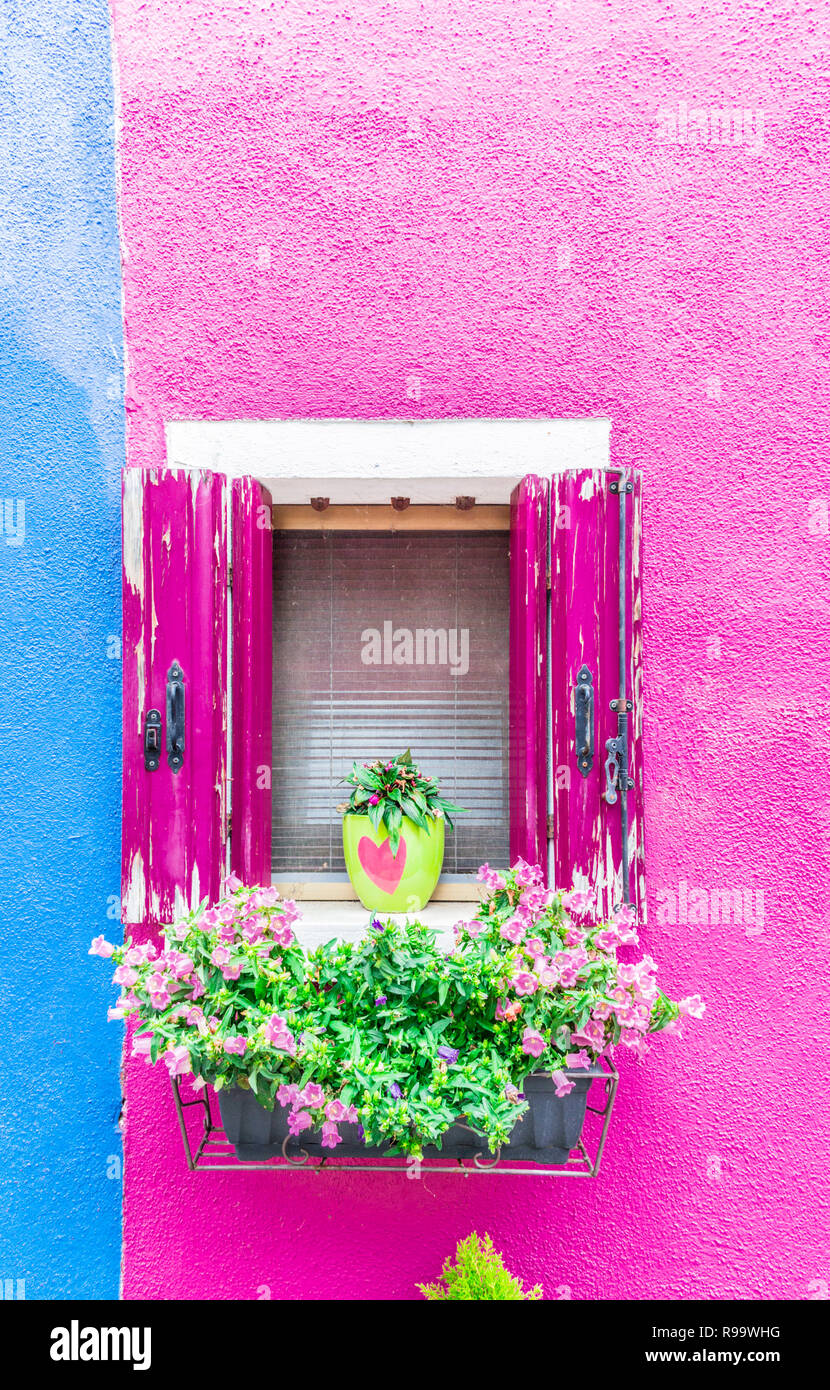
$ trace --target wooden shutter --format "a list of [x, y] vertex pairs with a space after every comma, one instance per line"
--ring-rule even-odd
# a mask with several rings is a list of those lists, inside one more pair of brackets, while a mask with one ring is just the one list
[[509, 718], [510, 863], [521, 857], [547, 874], [547, 665], [546, 651], [549, 482], [529, 475], [516, 487], [511, 498], [510, 555]]
[[[553, 800], [552, 830], [554, 875], [557, 888], [579, 887], [598, 894], [598, 907], [604, 915], [627, 898], [643, 918], [645, 911], [643, 824], [641, 571], [641, 475], [630, 472], [621, 479], [620, 473], [573, 470], [552, 478], [551, 521], [552, 578], [551, 593], [551, 649]], [[634, 708], [623, 716], [628, 742], [627, 773], [634, 786], [627, 792], [617, 785], [615, 802], [608, 802], [607, 741], [618, 737], [619, 711], [611, 708], [611, 701], [620, 701], [621, 689]], [[594, 742], [592, 763], [576, 746], [576, 700], [580, 673], [592, 693]], [[627, 893], [623, 883], [621, 802], [626, 798], [628, 859]], [[624, 582], [623, 683], [620, 678], [620, 556], [622, 552]], [[620, 550], [620, 511], [624, 513], [623, 546]]]
[[254, 478], [235, 479], [231, 485], [232, 581], [232, 645], [231, 868], [247, 884], [270, 882], [271, 866], [272, 672], [272, 595], [273, 591], [271, 497]]
[[[270, 530], [261, 526], [266, 499], [252, 478], [229, 483], [224, 476], [203, 470], [127, 469], [123, 476], [123, 726], [122, 915], [126, 923], [165, 924], [206, 897], [215, 901], [227, 866], [229, 726], [237, 763], [232, 789], [238, 800], [239, 850], [231, 857], [239, 873], [267, 881], [267, 845], [270, 832], [270, 789], [266, 781], [258, 800], [255, 776], [263, 762], [270, 772]], [[176, 766], [176, 749], [167, 749], [182, 688], [184, 697], [184, 747]], [[158, 756], [145, 757], [145, 732], [151, 710], [159, 732]], [[235, 653], [233, 712], [228, 698], [229, 608]], [[237, 572], [229, 606], [229, 537]]]

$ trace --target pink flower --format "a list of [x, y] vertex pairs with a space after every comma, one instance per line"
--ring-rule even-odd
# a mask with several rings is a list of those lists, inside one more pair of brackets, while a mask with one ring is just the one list
[[192, 1070], [192, 1064], [188, 1048], [183, 1043], [168, 1049], [161, 1055], [168, 1068], [169, 1074], [174, 1077], [188, 1073]]
[[219, 945], [214, 948], [210, 958], [213, 964], [221, 967], [229, 962], [231, 957], [231, 953], [227, 947], [223, 945]]
[[499, 936], [517, 945], [522, 941], [526, 930], [525, 926], [518, 918], [514, 917], [499, 928]]
[[565, 1061], [570, 1068], [589, 1068], [591, 1065], [591, 1059], [588, 1053], [585, 1049], [581, 1049], [579, 1052], [567, 1054]]
[[243, 1035], [227, 1036], [223, 1042], [223, 1049], [229, 1055], [235, 1054], [243, 1057], [247, 1048], [247, 1040]]
[[596, 1051], [601, 1050], [604, 1044], [605, 1036], [604, 1026], [591, 1018], [583, 1028], [572, 1032], [571, 1041], [579, 1046], [586, 1046]]
[[505, 881], [502, 876], [494, 870], [491, 870], [489, 864], [485, 863], [479, 869], [477, 875], [478, 880], [485, 883], [488, 887], [494, 890], [503, 889], [505, 886]]
[[205, 987], [198, 975], [194, 975], [191, 990], [191, 998], [195, 1000], [205, 994]]
[[369, 798], [369, 804], [374, 806], [379, 804], [380, 800], [379, 794], [375, 793]]
[[339, 1132], [337, 1124], [328, 1120], [323, 1123], [321, 1128], [322, 1136], [322, 1147], [329, 1148], [336, 1148], [337, 1144], [342, 1141], [342, 1137]]
[[593, 901], [591, 897], [587, 892], [580, 890], [573, 890], [562, 895], [562, 903], [566, 910], [579, 915], [587, 914], [593, 907]]
[[294, 1037], [287, 1025], [286, 1020], [274, 1014], [268, 1021], [265, 1028], [265, 1039], [279, 1050], [292, 1054], [296, 1051]]
[[300, 1089], [298, 1085], [293, 1084], [281, 1084], [277, 1091], [277, 1099], [282, 1106], [290, 1105], [295, 1106], [300, 1104]]
[[202, 917], [199, 925], [204, 929], [211, 929], [220, 925], [220, 919], [216, 908], [210, 908], [205, 911]]
[[520, 996], [531, 995], [535, 993], [538, 987], [538, 980], [534, 975], [526, 971], [519, 971], [509, 980], [509, 987], [515, 990], [516, 994]]
[[542, 869], [538, 866], [532, 866], [520, 857], [511, 868], [518, 886], [527, 887], [540, 887], [543, 882]]
[[121, 1007], [109, 1007], [107, 1013], [107, 1021], [116, 1021], [124, 1018], [124, 1009]]
[[218, 920], [222, 923], [227, 924], [235, 921], [237, 913], [236, 907], [230, 903], [225, 903], [217, 911]]
[[544, 1038], [539, 1032], [528, 1027], [526, 1027], [523, 1034], [522, 1041], [522, 1050], [527, 1054], [535, 1058], [537, 1058], [543, 1054], [546, 1049], [546, 1044]]
[[585, 939], [585, 933], [580, 929], [571, 925], [566, 930], [564, 934], [564, 942], [569, 947], [578, 947], [582, 945]]
[[526, 940], [524, 944], [524, 949], [529, 956], [535, 959], [544, 954], [544, 945], [541, 939], [536, 937], [531, 937]]
[[313, 1108], [318, 1108], [323, 1105], [325, 1098], [325, 1094], [321, 1086], [316, 1083], [308, 1083], [303, 1091], [300, 1098], [303, 1105]]
[[520, 1014], [522, 1010], [522, 1006], [518, 1001], [514, 1001], [509, 1004], [504, 1000], [500, 999], [497, 1003], [495, 1011], [495, 1016], [497, 1020], [505, 1020], [512, 1023]]
[[294, 936], [292, 929], [288, 924], [283, 926], [272, 929], [274, 940], [277, 945], [283, 948], [289, 947], [292, 943]]
[[227, 964], [221, 967], [221, 972], [225, 980], [234, 981], [239, 978], [242, 969], [243, 961], [238, 961], [233, 964]]
[[629, 905], [623, 905], [616, 909], [613, 919], [615, 925], [619, 927], [628, 928], [633, 927], [636, 923], [636, 914], [633, 908]]
[[567, 1095], [574, 1087], [574, 1082], [569, 1079], [560, 1068], [550, 1073], [555, 1084], [555, 1092], [557, 1097], [561, 1098]]
[[151, 958], [149, 954], [149, 943], [144, 946], [132, 946], [124, 953], [123, 962], [128, 965], [135, 966], [146, 963]]
[[693, 995], [680, 1000], [678, 1006], [681, 1017], [686, 1017], [698, 1019], [702, 1018], [706, 1006], [699, 995]]
[[223, 887], [225, 892], [232, 893], [244, 886], [242, 882], [233, 872], [226, 877]]
[[551, 989], [559, 982], [557, 972], [549, 965], [545, 965], [536, 972], [540, 987], [547, 989]]
[[258, 892], [250, 901], [253, 906], [259, 907], [276, 906], [279, 902], [279, 893], [276, 887], [272, 885], [261, 888]]
[[194, 961], [187, 955], [177, 953], [177, 959], [173, 969], [174, 976], [178, 979], [182, 979], [194, 971]]
[[137, 1057], [144, 1056], [148, 1065], [152, 1065], [152, 1059], [150, 1052], [152, 1040], [149, 1035], [135, 1037], [133, 1040], [132, 1049], [132, 1055]]
[[104, 958], [108, 958], [113, 955], [115, 948], [112, 944], [105, 940], [102, 934], [92, 940], [88, 954], [98, 956]]
[[623, 1028], [621, 1032], [620, 1037], [620, 1041], [627, 1047], [634, 1051], [640, 1059], [644, 1058], [650, 1050], [646, 1045], [643, 1037], [641, 1033], [635, 1030]]
[[247, 921], [242, 930], [242, 934], [245, 940], [251, 945], [257, 945], [262, 939], [267, 923], [263, 917], [255, 917]]
[[305, 1110], [294, 1110], [289, 1114], [288, 1121], [288, 1126], [289, 1132], [293, 1135], [297, 1135], [303, 1130], [311, 1127], [313, 1123], [311, 1115]]
[[126, 964], [121, 964], [115, 971], [113, 977], [114, 982], [129, 988], [137, 981], [139, 977], [137, 971]]
[[347, 1109], [340, 1100], [335, 1098], [326, 1105], [325, 1112], [326, 1120], [337, 1123], [344, 1121], [347, 1117]]

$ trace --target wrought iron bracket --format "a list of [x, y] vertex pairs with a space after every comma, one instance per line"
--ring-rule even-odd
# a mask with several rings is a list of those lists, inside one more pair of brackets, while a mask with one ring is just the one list
[[[592, 1131], [589, 1137], [585, 1131], [565, 1163], [554, 1166], [531, 1165], [503, 1160], [498, 1154], [494, 1158], [452, 1159], [424, 1162], [413, 1160], [380, 1157], [365, 1162], [361, 1159], [329, 1157], [313, 1160], [302, 1148], [291, 1156], [286, 1143], [284, 1155], [261, 1161], [239, 1160], [212, 1109], [210, 1088], [206, 1087], [192, 1099], [183, 1099], [181, 1077], [171, 1077], [175, 1106], [188, 1170], [195, 1173], [223, 1171], [313, 1172], [344, 1173], [359, 1171], [374, 1172], [380, 1177], [398, 1173], [405, 1179], [417, 1178], [426, 1173], [442, 1173], [450, 1175], [528, 1176], [554, 1178], [594, 1178], [598, 1176], [620, 1078], [612, 1064], [604, 1057], [601, 1062], [605, 1075], [595, 1078], [588, 1094], [589, 1102], [596, 1092], [599, 1103], [587, 1104], [586, 1127]], [[582, 1074], [577, 1070], [565, 1069], [565, 1075], [577, 1079]]]

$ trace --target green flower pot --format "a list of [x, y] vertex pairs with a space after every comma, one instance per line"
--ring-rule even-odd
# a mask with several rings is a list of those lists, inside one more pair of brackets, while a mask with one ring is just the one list
[[361, 902], [368, 910], [384, 913], [421, 911], [430, 899], [437, 883], [443, 862], [445, 829], [443, 818], [431, 819], [429, 829], [422, 829], [407, 818], [403, 819], [397, 856], [392, 855], [388, 832], [383, 826], [375, 832], [367, 815], [346, 813], [343, 823], [344, 856], [348, 874]]

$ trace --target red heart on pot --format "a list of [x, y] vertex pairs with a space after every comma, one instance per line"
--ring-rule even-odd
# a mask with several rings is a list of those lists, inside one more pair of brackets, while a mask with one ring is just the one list
[[364, 835], [358, 843], [358, 856], [361, 866], [373, 884], [388, 894], [394, 893], [403, 874], [406, 857], [406, 840], [401, 838], [396, 855], [392, 856], [389, 838], [378, 845]]

